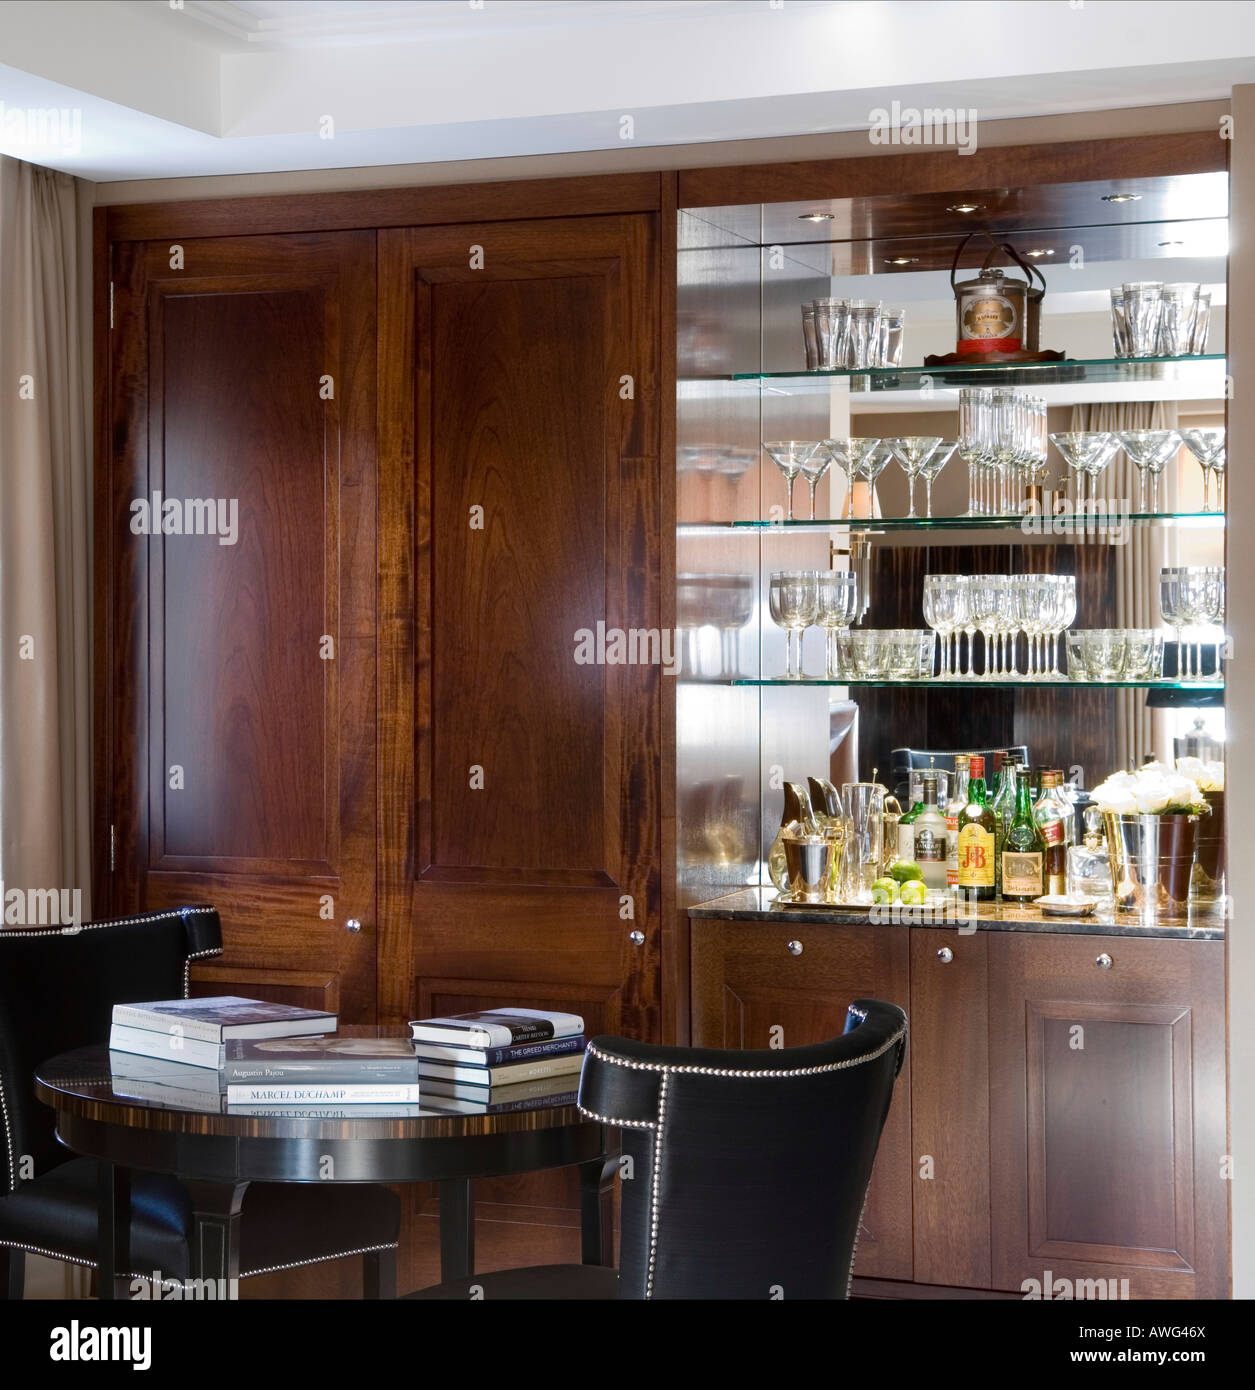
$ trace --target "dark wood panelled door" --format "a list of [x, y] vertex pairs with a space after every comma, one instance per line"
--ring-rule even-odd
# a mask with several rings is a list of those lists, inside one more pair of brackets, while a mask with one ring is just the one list
[[[656, 1037], [659, 1019], [660, 709], [665, 675], [648, 657], [660, 623], [657, 258], [655, 218], [629, 215], [380, 232], [381, 599], [382, 885], [381, 1009], [396, 1020], [508, 1003], [583, 1013], [589, 1031]], [[602, 664], [579, 647], [580, 631], [596, 632], [638, 632], [632, 664]]]
[[1023, 1290], [1026, 1280], [1103, 1280], [1105, 1297], [1210, 1298], [1227, 1296], [1228, 1177], [1225, 1140], [1223, 996], [1223, 943], [989, 933], [992, 1206], [992, 1273], [995, 1288]]
[[110, 911], [206, 900], [222, 913], [228, 951], [199, 970], [204, 988], [338, 1008], [347, 1019], [370, 1019], [375, 1009], [375, 617], [376, 613], [375, 234], [367, 232], [118, 244], [114, 251], [114, 325], [110, 338], [113, 439], [104, 491], [110, 601], [106, 660], [112, 723], [105, 742], [115, 842]]

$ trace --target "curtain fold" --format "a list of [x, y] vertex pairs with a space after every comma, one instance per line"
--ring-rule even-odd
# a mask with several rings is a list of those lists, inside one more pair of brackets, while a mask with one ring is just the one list
[[[1159, 605], [1159, 570], [1178, 563], [1176, 529], [1158, 525], [1129, 529], [1127, 543], [1117, 548], [1115, 605], [1111, 625], [1120, 628], [1159, 628], [1163, 626]], [[1144, 692], [1137, 690], [1116, 690], [1116, 746], [1112, 751], [1112, 766], [1101, 773], [1139, 766], [1147, 755], [1169, 759], [1172, 745], [1168, 711], [1148, 709]], [[1169, 402], [1114, 402], [1073, 406], [1069, 428], [1075, 431], [1165, 430], [1178, 428], [1178, 406]], [[1131, 513], [1138, 508], [1139, 473], [1122, 449], [1100, 478], [1097, 495]], [[1166, 513], [1177, 510], [1179, 457], [1166, 466], [1160, 482], [1160, 506]], [[1094, 615], [1077, 615], [1085, 626], [1097, 626]]]
[[0, 877], [6, 890], [80, 890], [83, 918], [90, 916], [91, 842], [91, 630], [92, 626], [91, 487], [89, 377], [84, 341], [91, 286], [80, 255], [80, 216], [90, 201], [90, 188], [69, 176], [0, 155]]

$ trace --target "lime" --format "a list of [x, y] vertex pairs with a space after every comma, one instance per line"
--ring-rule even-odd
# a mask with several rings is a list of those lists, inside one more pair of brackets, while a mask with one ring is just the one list
[[927, 891], [925, 884], [920, 880], [909, 880], [901, 886], [901, 902], [910, 905], [921, 905], [926, 901]]
[[891, 866], [890, 873], [897, 882], [902, 883], [912, 880], [922, 880], [923, 874], [920, 865], [916, 862], [907, 860], [898, 862]]

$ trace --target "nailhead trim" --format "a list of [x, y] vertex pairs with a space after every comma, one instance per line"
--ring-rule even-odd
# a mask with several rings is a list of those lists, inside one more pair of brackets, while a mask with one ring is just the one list
[[628, 1128], [654, 1129], [658, 1127], [657, 1122], [649, 1120], [627, 1120], [617, 1119], [601, 1115], [579, 1105], [580, 1112], [590, 1119], [603, 1123]]
[[664, 1072], [660, 1083], [658, 1117], [655, 1136], [651, 1185], [650, 1238], [645, 1295], [646, 1300], [651, 1299], [656, 1265], [659, 1225], [659, 1195], [668, 1077]]
[[846, 1287], [845, 1298], [849, 1300], [851, 1293], [854, 1274], [854, 1266], [856, 1261], [858, 1245], [863, 1225], [863, 1218], [865, 1211], [870, 1183], [865, 1191], [863, 1201], [861, 1205], [855, 1233], [851, 1258]]
[[783, 1079], [842, 1070], [874, 1060], [897, 1045], [907, 1034], [904, 1026], [875, 1051], [855, 1058], [803, 1068], [783, 1069], [756, 1069], [714, 1068], [691, 1065], [677, 1065], [632, 1061], [602, 1051], [591, 1044], [587, 1048], [588, 1053], [604, 1062], [633, 1070], [657, 1072], [665, 1074], [691, 1074], [750, 1079]]
[[[79, 931], [99, 930], [128, 925], [143, 925], [160, 920], [184, 919], [190, 915], [201, 915], [216, 912], [215, 908], [208, 906], [197, 906], [84, 925]], [[9, 1115], [2, 1076], [0, 1076], [0, 1118], [4, 1124], [8, 1178], [8, 1192], [17, 1191], [17, 1177]], [[69, 939], [79, 934], [49, 929], [34, 931], [14, 930], [0, 926], [0, 940], [19, 937], [62, 938]], [[184, 971], [183, 997], [188, 998], [190, 987], [189, 967], [192, 960], [223, 953], [221, 946], [195, 953], [185, 958]]]
[[249, 1271], [247, 1275], [241, 1274], [241, 1279], [329, 1261], [355, 1255], [371, 1253], [384, 1250], [397, 1250], [399, 1242], [387, 1243], [341, 1251], [304, 1260]]

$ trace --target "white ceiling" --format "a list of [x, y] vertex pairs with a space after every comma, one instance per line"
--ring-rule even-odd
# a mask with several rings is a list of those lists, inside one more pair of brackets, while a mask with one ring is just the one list
[[1255, 81], [1255, 4], [1216, 0], [1088, 0], [1078, 9], [1063, 0], [885, 0], [652, 0], [322, 0], [188, 0], [177, 10], [166, 0], [0, 0], [0, 151], [98, 180], [349, 167], [622, 148], [866, 129], [874, 109], [891, 105], [975, 108], [982, 122], [1017, 116], [1225, 98], [1235, 83]]

